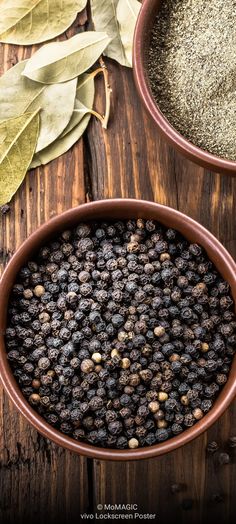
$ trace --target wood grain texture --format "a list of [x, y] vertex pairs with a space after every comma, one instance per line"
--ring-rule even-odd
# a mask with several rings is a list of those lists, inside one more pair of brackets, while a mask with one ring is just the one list
[[[130, 197], [148, 199], [173, 207], [187, 214], [198, 221], [216, 235], [236, 259], [236, 220], [235, 216], [236, 194], [236, 179], [208, 172], [188, 161], [178, 154], [162, 139], [149, 117], [142, 108], [133, 83], [132, 72], [110, 62], [109, 67], [113, 93], [112, 116], [108, 132], [102, 130], [97, 122], [93, 121], [89, 127], [87, 141], [87, 158], [92, 199], [119, 197]], [[94, 462], [94, 508], [98, 504], [137, 503], [140, 511], [156, 513], [158, 523], [174, 522], [198, 524], [202, 522], [219, 522], [231, 524], [235, 519], [235, 499], [236, 473], [235, 456], [231, 453], [231, 465], [217, 466], [217, 458], [206, 454], [207, 441], [217, 440], [224, 450], [229, 436], [236, 433], [236, 406], [235, 403], [210, 431], [185, 447], [166, 456], [143, 462], [126, 464]], [[170, 487], [175, 482], [183, 484], [186, 488], [177, 495], [172, 495]], [[183, 510], [182, 505], [186, 499], [192, 499], [193, 506], [192, 510]], [[103, 103], [102, 86], [97, 101], [97, 106], [101, 109]], [[217, 504], [211, 499], [216, 495], [223, 495], [223, 501]]]
[[[218, 467], [217, 458], [206, 454], [207, 441], [218, 440], [223, 450], [227, 445], [228, 436], [236, 434], [236, 405], [234, 404], [208, 432], [183, 448], [163, 457], [137, 463], [110, 463], [83, 459], [55, 446], [40, 436], [23, 419], [1, 391], [0, 396], [0, 521], [7, 523], [40, 522], [81, 522], [80, 512], [95, 511], [98, 504], [137, 503], [139, 513], [156, 513], [155, 522], [162, 524], [166, 523], [193, 524], [216, 522], [230, 524], [235, 520], [236, 454], [231, 451], [231, 464]], [[136, 93], [131, 71], [107, 60], [112, 88], [112, 110], [109, 128], [106, 132], [97, 120], [92, 120], [85, 136], [66, 155], [44, 167], [29, 173], [11, 204], [9, 213], [1, 218], [0, 260], [3, 267], [11, 255], [24, 239], [42, 223], [57, 213], [86, 201], [115, 197], [134, 197], [152, 200], [178, 209], [200, 222], [219, 238], [236, 259], [236, 229], [235, 225], [236, 179], [207, 172], [186, 160], [166, 144], [142, 108]], [[0, 46], [0, 64], [3, 71], [24, 57], [29, 56], [32, 50], [8, 46]], [[104, 106], [104, 86], [101, 78], [96, 80], [97, 90], [96, 107], [101, 110]], [[170, 485], [177, 482], [183, 483], [183, 490], [175, 495], [171, 494]], [[193, 499], [193, 509], [184, 510], [182, 504], [185, 499]], [[212, 501], [212, 496], [222, 493], [223, 501], [218, 504]]]

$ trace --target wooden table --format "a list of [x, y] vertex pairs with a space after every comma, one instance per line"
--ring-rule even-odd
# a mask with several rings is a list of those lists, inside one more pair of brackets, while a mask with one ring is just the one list
[[[156, 513], [155, 523], [232, 523], [235, 516], [236, 454], [231, 453], [231, 464], [219, 467], [214, 457], [206, 454], [207, 441], [217, 440], [224, 449], [229, 437], [236, 434], [236, 404], [232, 406], [210, 431], [185, 447], [160, 458], [134, 463], [111, 463], [83, 458], [58, 447], [42, 437], [26, 422], [1, 390], [0, 398], [0, 521], [5, 524], [61, 522], [71, 524], [82, 522], [82, 512], [94, 513], [98, 504], [137, 503], [139, 513]], [[0, 261], [3, 267], [16, 249], [29, 234], [51, 217], [67, 209], [92, 200], [115, 197], [130, 197], [147, 199], [176, 208], [197, 220], [217, 236], [235, 258], [236, 256], [236, 234], [235, 219], [236, 197], [236, 179], [211, 173], [187, 161], [166, 144], [142, 108], [135, 88], [131, 71], [107, 60], [112, 88], [112, 112], [108, 131], [102, 130], [100, 123], [93, 118], [85, 136], [65, 155], [46, 166], [30, 172], [10, 205], [10, 212], [1, 217]], [[32, 49], [3, 45], [0, 48], [0, 64], [2, 72], [12, 66], [16, 61], [29, 56]], [[101, 109], [103, 102], [103, 81], [98, 79], [96, 107]], [[170, 486], [177, 482], [185, 485], [185, 489], [176, 495], [171, 494]], [[193, 499], [193, 508], [188, 510], [181, 508], [185, 499]], [[222, 502], [216, 503], [211, 499], [218, 494], [223, 496]], [[85, 16], [81, 16], [75, 26], [85, 22]], [[98, 522], [108, 522], [105, 518]]]

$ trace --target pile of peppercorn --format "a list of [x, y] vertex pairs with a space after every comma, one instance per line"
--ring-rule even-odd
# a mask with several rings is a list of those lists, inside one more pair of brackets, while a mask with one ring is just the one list
[[79, 224], [73, 231], [65, 231], [56, 239], [40, 250], [36, 259], [21, 269], [10, 298], [6, 339], [8, 357], [16, 379], [29, 402], [48, 423], [74, 438], [104, 447], [123, 448], [153, 445], [179, 434], [202, 418], [210, 409], [221, 388], [226, 382], [236, 345], [236, 320], [229, 284], [224, 281], [202, 248], [196, 244], [191, 244], [177, 232], [153, 221], [140, 219], [123, 221]]

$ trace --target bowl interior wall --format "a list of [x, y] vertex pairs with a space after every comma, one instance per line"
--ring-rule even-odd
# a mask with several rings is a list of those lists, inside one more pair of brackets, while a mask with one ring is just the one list
[[149, 51], [151, 39], [152, 32], [155, 20], [161, 5], [161, 0], [151, 0], [147, 16], [144, 21], [142, 29], [142, 36], [146, 35], [142, 40], [143, 44], [142, 49], [140, 54], [140, 58], [142, 65], [146, 83], [148, 87], [150, 95], [152, 98], [154, 103], [157, 104], [152, 93], [149, 76], [148, 71]]

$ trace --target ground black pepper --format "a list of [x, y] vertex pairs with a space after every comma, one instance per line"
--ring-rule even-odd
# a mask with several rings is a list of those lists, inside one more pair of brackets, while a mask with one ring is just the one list
[[[236, 110], [235, 89], [235, 68], [236, 36], [235, 32], [236, 16], [235, 6], [233, 0], [212, 0], [208, 3], [204, 0], [184, 0], [180, 1], [172, 0], [163, 0], [153, 29], [149, 53], [149, 76], [153, 94], [162, 112], [173, 126], [191, 142], [209, 152], [230, 160], [236, 160], [236, 138], [235, 115]], [[203, 273], [206, 267], [202, 266]]]
[[226, 382], [236, 345], [236, 321], [229, 286], [223, 280], [200, 246], [187, 242], [180, 234], [153, 221], [140, 219], [110, 223], [81, 224], [74, 230], [65, 232], [53, 242], [41, 248], [37, 258], [21, 269], [13, 289], [9, 304], [6, 344], [10, 364], [23, 393], [35, 409], [53, 426], [78, 440], [83, 439], [97, 446], [135, 449], [139, 446], [149, 446], [166, 440], [192, 426], [210, 410], [221, 388]]

